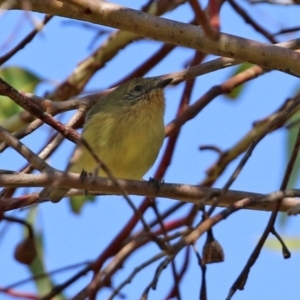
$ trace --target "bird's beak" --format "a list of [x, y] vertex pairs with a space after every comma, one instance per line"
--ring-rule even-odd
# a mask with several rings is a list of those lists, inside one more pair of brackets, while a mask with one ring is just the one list
[[173, 78], [169, 78], [165, 79], [159, 79], [161, 80], [157, 83], [156, 88], [163, 88], [167, 86], [171, 81], [172, 83]]

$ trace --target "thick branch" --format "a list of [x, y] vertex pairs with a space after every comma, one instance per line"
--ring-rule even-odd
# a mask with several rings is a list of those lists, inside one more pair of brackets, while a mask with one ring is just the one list
[[[300, 53], [276, 46], [258, 42], [251, 40], [226, 34], [220, 34], [219, 40], [214, 41], [206, 37], [199, 27], [158, 17], [145, 13], [103, 1], [73, 0], [61, 2], [56, 0], [50, 1], [34, 1], [30, 1], [32, 11], [46, 13], [112, 27], [138, 34], [142, 36], [168, 43], [195, 49], [204, 52], [222, 56], [229, 57], [253, 63], [269, 69], [276, 69], [296, 76], [300, 76]], [[19, 0], [9, 9], [22, 9], [23, 0]], [[0, 5], [7, 1], [0, 0]]]
[[[43, 173], [38, 175], [16, 174], [0, 174], [0, 187], [35, 187], [58, 186], [71, 188], [75, 186], [79, 189], [93, 191], [98, 191], [98, 193], [104, 193], [120, 195], [120, 191], [110, 179], [97, 177], [97, 178], [86, 177], [83, 183], [79, 174], [74, 173], [67, 173], [59, 171], [53, 171], [52, 175]], [[158, 189], [151, 183], [145, 181], [125, 180], [118, 180], [119, 185], [125, 188], [128, 194], [141, 195], [145, 195], [151, 197], [159, 197], [179, 200], [182, 201], [202, 205], [204, 199], [210, 199], [212, 195], [218, 195], [221, 191], [221, 189], [200, 186], [181, 184], [173, 184], [161, 183]], [[266, 196], [264, 195], [255, 193], [229, 190], [224, 196], [222, 196], [218, 205], [227, 207], [234, 202], [246, 198], [250, 198], [256, 202]], [[22, 207], [26, 206], [29, 204], [39, 203], [42, 199], [29, 199], [28, 203], [24, 196], [22, 199], [0, 199], [0, 212]], [[272, 210], [274, 206], [273, 201], [266, 201], [266, 202], [248, 206], [247, 209], [251, 209], [267, 211]], [[289, 198], [285, 198], [282, 203], [280, 210], [285, 211], [300, 203], [299, 199]], [[290, 191], [289, 197], [300, 197], [299, 190]], [[211, 199], [205, 204], [211, 204]]]

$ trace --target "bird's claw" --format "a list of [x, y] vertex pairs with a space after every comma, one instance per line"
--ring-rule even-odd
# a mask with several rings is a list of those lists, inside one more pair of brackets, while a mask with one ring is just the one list
[[161, 183], [164, 183], [163, 179], [162, 181], [161, 181], [155, 178], [150, 177], [148, 182], [153, 184], [154, 188], [156, 193], [159, 191]]

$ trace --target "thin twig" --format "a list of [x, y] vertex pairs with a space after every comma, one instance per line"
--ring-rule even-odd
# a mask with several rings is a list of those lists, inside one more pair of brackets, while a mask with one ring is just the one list
[[36, 34], [40, 32], [43, 28], [53, 17], [54, 16], [49, 15], [45, 15], [44, 20], [34, 29], [21, 41], [20, 41], [18, 45], [17, 45], [7, 53], [4, 55], [0, 57], [0, 65], [1, 65], [11, 58], [12, 56], [22, 49], [29, 43], [31, 42], [36, 35]]
[[[240, 274], [233, 284], [226, 299], [230, 299], [236, 291], [238, 289], [243, 289], [249, 274], [251, 268], [255, 263], [266, 240], [270, 232], [275, 232], [274, 225], [280, 206], [282, 202], [282, 198], [279, 198], [277, 201], [267, 224], [256, 246], [252, 252], [245, 266]], [[300, 126], [299, 128], [296, 141], [283, 178], [280, 189], [283, 192], [286, 188], [298, 155], [300, 146]]]
[[197, 260], [199, 266], [202, 274], [201, 282], [200, 295], [199, 299], [202, 300], [206, 300], [207, 298], [206, 278], [206, 264], [204, 264], [202, 263], [202, 259], [200, 254], [197, 248], [196, 244], [192, 244], [193, 249], [195, 253]]
[[33, 152], [26, 146], [7, 131], [2, 127], [0, 125], [0, 139], [5, 141], [8, 145], [14, 149], [21, 155], [37, 170], [41, 171], [44, 169], [48, 167], [48, 165], [45, 161], [41, 159]]
[[17, 286], [25, 284], [25, 283], [46, 277], [48, 277], [51, 275], [52, 275], [66, 271], [76, 268], [80, 267], [83, 265], [87, 265], [91, 263], [89, 262], [80, 262], [82, 263], [78, 263], [66, 266], [50, 271], [46, 273], [36, 275], [16, 282], [9, 285], [0, 289], [3, 291], [13, 288], [17, 287]]
[[204, 32], [207, 37], [213, 40], [217, 40], [219, 37], [219, 33], [215, 28], [210, 25], [209, 20], [206, 13], [203, 11], [198, 0], [190, 0], [188, 1], [192, 8], [195, 14], [197, 23], [201, 26]]
[[57, 121], [51, 116], [43, 111], [39, 105], [31, 99], [20, 93], [6, 82], [0, 78], [0, 95], [8, 96], [10, 98], [19, 105], [26, 110], [31, 113], [36, 117], [40, 119], [45, 123], [52, 127], [62, 134], [63, 136], [76, 142], [79, 138], [79, 134], [75, 130], [71, 128], [67, 128], [61, 123]]
[[[61, 134], [55, 134], [54, 138], [50, 138], [50, 143], [48, 140], [45, 147], [44, 148], [38, 155], [42, 160], [46, 160], [58, 147], [60, 145], [64, 138]], [[73, 127], [85, 112], [86, 108], [83, 104], [71, 118], [66, 125], [66, 126], [71, 127]], [[11, 189], [3, 189], [0, 193], [0, 198], [2, 198], [5, 194], [5, 197], [11, 197], [15, 190], [14, 188], [9, 188]], [[27, 174], [33, 172], [33, 168], [31, 164], [26, 165], [21, 171], [23, 174]], [[40, 121], [38, 118], [36, 121]]]
[[159, 277], [162, 272], [167, 266], [174, 257], [173, 255], [170, 255], [157, 267], [154, 278], [153, 279], [150, 283], [145, 289], [142, 294], [141, 298], [139, 299], [144, 300], [148, 299], [148, 295], [150, 291], [151, 288], [154, 289], [156, 288], [157, 282]]
[[274, 44], [278, 43], [277, 41], [272, 34], [271, 34], [261, 26], [254, 20], [252, 18], [244, 9], [233, 0], [228, 0], [228, 2], [240, 16], [244, 19], [246, 23], [250, 24], [256, 31], [260, 33], [267, 38], [270, 42]]
[[248, 149], [239, 163], [232, 174], [223, 187], [220, 195], [214, 196], [211, 207], [210, 208], [207, 213], [208, 216], [210, 216], [218, 205], [220, 198], [226, 194], [230, 187], [238, 176], [247, 162], [250, 157], [251, 156], [254, 149], [257, 145], [259, 141], [260, 140], [254, 140]]
[[106, 299], [109, 300], [113, 300], [115, 296], [117, 296], [120, 292], [123, 287], [128, 284], [131, 283], [132, 279], [136, 276], [135, 275], [148, 266], [158, 260], [165, 256], [165, 252], [161, 252], [150, 259], [146, 261], [134, 269], [132, 273], [116, 288], [114, 289], [112, 294]]

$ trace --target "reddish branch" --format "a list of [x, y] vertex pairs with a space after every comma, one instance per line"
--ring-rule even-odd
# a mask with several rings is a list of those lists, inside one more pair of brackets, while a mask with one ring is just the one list
[[0, 95], [7, 96], [20, 106], [56, 130], [60, 133], [65, 137], [75, 142], [79, 139], [79, 135], [77, 131], [71, 128], [67, 128], [63, 124], [56, 120], [49, 114], [43, 111], [41, 107], [38, 104], [28, 97], [20, 93], [2, 79], [0, 77]]
[[189, 2], [195, 14], [196, 20], [198, 24], [199, 25], [200, 25], [206, 36], [213, 40], [217, 40], [219, 37], [219, 32], [215, 26], [211, 26], [209, 19], [207, 16], [207, 15], [202, 9], [200, 5], [200, 1], [196, 0], [189, 0]]

